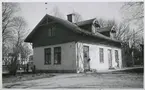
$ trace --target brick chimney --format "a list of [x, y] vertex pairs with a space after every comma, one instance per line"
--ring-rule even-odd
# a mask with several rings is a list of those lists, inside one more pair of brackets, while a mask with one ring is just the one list
[[73, 12], [72, 14], [68, 14], [67, 16], [67, 20], [73, 23], [75, 23], [75, 14]]

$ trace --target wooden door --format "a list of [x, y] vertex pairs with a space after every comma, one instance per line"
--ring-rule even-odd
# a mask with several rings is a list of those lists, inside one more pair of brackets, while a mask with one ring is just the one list
[[89, 51], [89, 47], [87, 46], [83, 46], [83, 50], [84, 58], [84, 71], [89, 71], [90, 69], [90, 64]]

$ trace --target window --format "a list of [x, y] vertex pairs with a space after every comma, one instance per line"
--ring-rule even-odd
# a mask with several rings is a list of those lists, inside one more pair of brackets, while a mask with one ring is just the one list
[[112, 68], [112, 50], [110, 49], [108, 49], [108, 56], [109, 68]]
[[100, 59], [100, 63], [104, 63], [104, 53], [103, 48], [99, 48], [99, 53]]
[[54, 27], [50, 27], [48, 30], [48, 36], [50, 37], [54, 36], [55, 28]]
[[115, 50], [115, 59], [118, 67], [119, 63], [119, 59], [118, 54], [118, 50]]
[[44, 64], [51, 64], [51, 48], [46, 48], [45, 51], [45, 60]]
[[55, 47], [54, 50], [54, 64], [61, 64], [61, 47]]

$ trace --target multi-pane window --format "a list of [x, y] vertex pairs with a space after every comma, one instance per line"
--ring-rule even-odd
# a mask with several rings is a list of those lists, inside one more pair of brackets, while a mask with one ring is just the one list
[[54, 64], [61, 64], [61, 47], [54, 47]]
[[54, 27], [50, 27], [48, 30], [48, 36], [51, 37], [55, 35], [55, 28]]
[[45, 60], [44, 64], [51, 64], [51, 48], [47, 48], [43, 51], [45, 51]]
[[112, 50], [110, 49], [108, 49], [108, 56], [109, 68], [112, 68]]
[[104, 52], [103, 48], [99, 48], [99, 53], [100, 59], [100, 63], [104, 63]]

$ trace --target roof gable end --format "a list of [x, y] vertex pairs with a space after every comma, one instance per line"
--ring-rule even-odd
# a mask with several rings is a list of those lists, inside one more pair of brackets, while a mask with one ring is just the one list
[[120, 42], [116, 40], [113, 40], [110, 38], [101, 34], [98, 32], [97, 32], [94, 34], [88, 31], [82, 29], [77, 26], [77, 25], [66, 20], [61, 19], [57, 17], [56, 17], [46, 14], [43, 18], [36, 26], [32, 31], [27, 37], [25, 40], [25, 42], [32, 42], [32, 37], [35, 32], [37, 29], [35, 28], [38, 28], [41, 23], [47, 19], [49, 19], [62, 25], [77, 33], [84, 34], [90, 36], [104, 39], [115, 42]]

